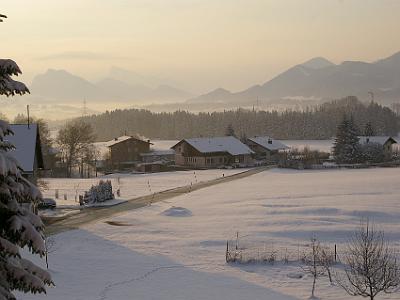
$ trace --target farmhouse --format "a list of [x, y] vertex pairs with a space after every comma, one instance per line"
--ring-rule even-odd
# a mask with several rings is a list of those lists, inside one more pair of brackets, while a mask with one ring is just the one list
[[224, 166], [247, 166], [253, 164], [252, 156], [254, 153], [249, 147], [237, 139], [231, 136], [227, 136], [225, 137], [201, 138], [183, 139], [171, 148], [175, 150], [175, 164], [177, 165], [204, 168], [210, 168]]
[[10, 124], [10, 127], [14, 134], [5, 137], [5, 141], [9, 142], [15, 146], [15, 148], [9, 152], [11, 156], [15, 158], [18, 162], [21, 168], [21, 172], [24, 177], [33, 183], [36, 183], [39, 169], [44, 169], [43, 158], [38, 127], [38, 124]]
[[258, 137], [247, 138], [246, 143], [250, 149], [256, 153], [256, 159], [265, 159], [268, 161], [278, 161], [278, 152], [289, 149], [289, 147], [281, 142], [273, 139], [267, 136]]
[[151, 144], [149, 140], [145, 141], [131, 136], [122, 136], [105, 143], [109, 149], [110, 157], [110, 161], [113, 166], [118, 168], [125, 167], [132, 165], [141, 160], [140, 154], [149, 152]]
[[393, 154], [393, 144], [397, 144], [397, 141], [393, 138], [389, 136], [359, 136], [359, 142], [361, 145], [370, 144], [377, 144], [382, 146], [383, 148], [384, 155], [386, 159], [391, 159]]

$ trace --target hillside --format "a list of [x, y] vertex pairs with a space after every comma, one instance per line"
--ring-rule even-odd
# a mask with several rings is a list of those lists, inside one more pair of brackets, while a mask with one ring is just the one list
[[186, 111], [156, 113], [145, 110], [132, 109], [118, 110], [82, 118], [92, 125], [99, 141], [105, 141], [121, 135], [126, 132], [131, 135], [138, 134], [151, 138], [168, 139], [177, 139], [204, 136], [223, 136], [227, 126], [231, 123], [238, 136], [268, 135], [280, 139], [328, 139], [336, 134], [337, 124], [342, 121], [344, 114], [352, 114], [361, 133], [367, 122], [371, 122], [377, 135], [396, 135], [400, 130], [399, 118], [388, 108], [375, 103], [365, 105], [354, 97], [348, 97], [343, 99], [322, 104], [314, 109], [302, 111], [285, 111], [281, 113], [274, 111], [258, 111], [239, 109], [220, 112], [194, 114]]
[[363, 99], [368, 99], [370, 91], [374, 93], [376, 100], [382, 103], [388, 103], [397, 102], [400, 98], [400, 52], [389, 57], [372, 63], [356, 61], [346, 61], [336, 65], [321, 57], [312, 59], [302, 64], [297, 65], [280, 74], [261, 85], [256, 85], [242, 91], [235, 93], [226, 92], [222, 94], [217, 90], [190, 100], [192, 102], [203, 102], [209, 100], [228, 103], [240, 103], [253, 102], [257, 99], [263, 102], [268, 102], [279, 99], [332, 99], [344, 97], [348, 95], [353, 95]]

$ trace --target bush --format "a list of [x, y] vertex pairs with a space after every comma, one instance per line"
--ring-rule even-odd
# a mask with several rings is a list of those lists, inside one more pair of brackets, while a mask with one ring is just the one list
[[377, 143], [367, 143], [360, 146], [361, 153], [361, 160], [364, 162], [368, 162], [377, 163], [385, 161], [385, 156], [383, 148], [383, 146]]
[[329, 153], [316, 150], [311, 150], [308, 146], [300, 150], [296, 148], [293, 149], [288, 152], [284, 153], [280, 161], [279, 166], [284, 168], [309, 169], [314, 165], [318, 164], [322, 164], [325, 160], [329, 159], [330, 154]]
[[99, 184], [95, 186], [92, 186], [90, 190], [86, 192], [85, 193], [84, 198], [84, 202], [87, 203], [92, 203], [103, 202], [105, 201], [114, 199], [114, 194], [113, 194], [111, 181], [109, 180], [106, 181], [100, 180]]

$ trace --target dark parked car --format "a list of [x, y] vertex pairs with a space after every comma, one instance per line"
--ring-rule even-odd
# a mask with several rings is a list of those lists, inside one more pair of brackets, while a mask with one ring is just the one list
[[56, 208], [56, 201], [54, 199], [50, 198], [43, 198], [42, 203], [41, 201], [38, 205], [38, 209], [52, 209]]

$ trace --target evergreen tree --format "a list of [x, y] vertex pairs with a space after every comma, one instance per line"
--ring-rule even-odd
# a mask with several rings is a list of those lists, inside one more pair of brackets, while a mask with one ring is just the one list
[[335, 160], [339, 163], [357, 163], [360, 159], [360, 147], [357, 129], [354, 123], [353, 116], [349, 119], [344, 115], [343, 121], [338, 125], [336, 137], [334, 143], [333, 149], [333, 153]]
[[371, 122], [367, 122], [365, 126], [364, 133], [365, 136], [374, 136], [375, 134], [375, 132], [372, 126]]
[[[22, 177], [18, 163], [8, 152], [13, 146], [4, 138], [12, 132], [7, 122], [0, 120], [0, 300], [16, 299], [11, 291], [16, 290], [35, 293], [45, 292], [45, 286], [52, 283], [49, 273], [38, 267], [28, 260], [23, 258], [19, 252], [20, 248], [27, 247], [33, 254], [45, 255], [45, 249], [43, 233], [44, 226], [40, 218], [20, 202], [29, 203], [40, 201], [41, 193], [34, 185]], [[22, 83], [11, 79], [11, 75], [17, 75], [22, 72], [14, 61], [7, 59], [0, 59], [0, 95], [11, 96], [17, 94], [22, 95], [29, 92], [26, 86]], [[0, 20], [4, 16], [0, 15]]]

